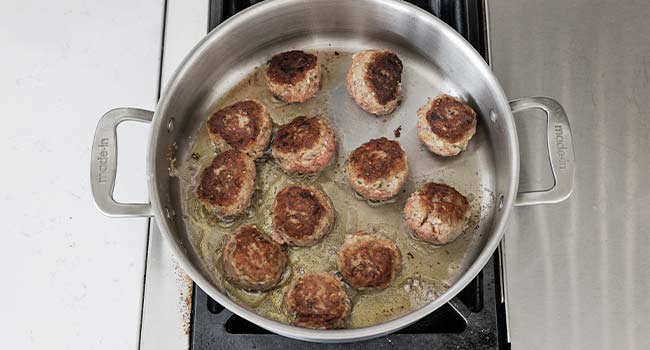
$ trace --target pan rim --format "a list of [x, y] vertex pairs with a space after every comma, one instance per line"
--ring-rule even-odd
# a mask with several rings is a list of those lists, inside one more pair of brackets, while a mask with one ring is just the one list
[[[519, 171], [519, 149], [514, 121], [506, 98], [498, 81], [485, 61], [464, 38], [442, 21], [414, 5], [398, 0], [356, 0], [359, 2], [375, 6], [380, 6], [387, 11], [406, 11], [441, 33], [446, 39], [453, 42], [479, 70], [497, 97], [496, 102], [507, 137], [511, 153], [508, 160], [512, 166], [510, 170], [510, 182], [505, 193], [500, 217], [496, 218], [492, 228], [497, 234], [492, 234], [479, 255], [469, 267], [449, 289], [433, 301], [409, 313], [395, 319], [371, 326], [361, 328], [332, 330], [314, 330], [289, 325], [263, 317], [239, 305], [217, 289], [194, 265], [178, 243], [173, 239], [171, 225], [165, 218], [164, 208], [161, 204], [160, 189], [156, 180], [157, 151], [160, 146], [158, 135], [164, 128], [162, 115], [167, 108], [171, 92], [177, 90], [184, 74], [205, 48], [227, 35], [234, 29], [260, 14], [271, 9], [304, 4], [305, 0], [276, 0], [257, 4], [235, 15], [213, 30], [194, 46], [174, 72], [161, 96], [154, 114], [149, 142], [147, 165], [148, 186], [152, 205], [158, 226], [169, 247], [183, 269], [207, 294], [233, 313], [272, 332], [295, 339], [317, 342], [350, 342], [373, 338], [397, 331], [421, 319], [452, 299], [480, 272], [491, 257], [502, 237], [513, 207], [518, 185]], [[311, 2], [326, 2], [334, 6], [343, 6], [347, 0], [312, 0]]]

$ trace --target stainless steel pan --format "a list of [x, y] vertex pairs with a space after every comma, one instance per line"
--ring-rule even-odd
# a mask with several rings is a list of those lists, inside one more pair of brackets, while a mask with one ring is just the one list
[[[570, 195], [574, 174], [573, 144], [568, 120], [561, 106], [550, 98], [529, 98], [508, 102], [499, 84], [484, 61], [464, 39], [440, 20], [405, 2], [388, 0], [275, 0], [264, 2], [241, 13], [222, 24], [196, 45], [176, 71], [160, 100], [155, 112], [129, 108], [115, 109], [105, 114], [100, 121], [95, 135], [91, 165], [92, 190], [98, 209], [107, 215], [119, 217], [154, 216], [168, 244], [179, 263], [193, 280], [214, 299], [238, 315], [276, 333], [298, 339], [321, 342], [346, 342], [376, 337], [402, 328], [418, 320], [450, 300], [482, 269], [498, 245], [513, 206], [561, 202]], [[398, 51], [404, 63], [404, 103], [387, 122], [372, 121], [354, 106], [341, 87], [331, 89], [329, 113], [339, 127], [349, 131], [343, 139], [341, 153], [347, 154], [350, 149], [374, 136], [385, 135], [399, 125], [403, 127], [401, 141], [407, 150], [412, 168], [411, 176], [425, 178], [436, 169], [448, 169], [462, 183], [463, 174], [475, 172], [477, 182], [490, 195], [482, 196], [479, 228], [464, 253], [450, 287], [445, 293], [423, 307], [394, 320], [364, 328], [336, 330], [310, 330], [291, 326], [261, 317], [232, 301], [210, 281], [209, 275], [189, 240], [181, 212], [179, 180], [169, 174], [169, 167], [182, 166], [187, 159], [194, 135], [217, 102], [236, 82], [274, 53], [295, 48], [315, 50], [333, 48], [351, 52], [374, 47], [388, 47]], [[457, 158], [444, 160], [418, 150], [419, 145], [414, 131], [415, 109], [429, 97], [441, 92], [451, 93], [465, 98], [480, 114], [479, 131], [467, 151]], [[118, 203], [112, 198], [117, 162], [116, 126], [127, 119], [152, 123], [147, 162], [150, 203]], [[520, 157], [513, 112], [539, 108], [548, 115], [548, 149], [555, 185], [548, 191], [517, 193]]]

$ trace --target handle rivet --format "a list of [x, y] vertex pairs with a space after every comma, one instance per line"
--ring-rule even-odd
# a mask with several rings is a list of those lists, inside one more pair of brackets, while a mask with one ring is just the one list
[[489, 114], [490, 120], [494, 123], [496, 123], [497, 119], [497, 115], [495, 111], [494, 110], [490, 110]]
[[499, 197], [498, 201], [497, 210], [500, 211], [502, 210], [503, 206], [504, 199], [504, 195], [502, 193]]
[[167, 218], [167, 219], [171, 220], [174, 215], [174, 214], [173, 210], [170, 209], [166, 206], [164, 207], [165, 211], [165, 215]]
[[174, 128], [175, 122], [174, 118], [170, 118], [169, 123], [168, 121], [167, 128], [168, 132], [172, 132]]

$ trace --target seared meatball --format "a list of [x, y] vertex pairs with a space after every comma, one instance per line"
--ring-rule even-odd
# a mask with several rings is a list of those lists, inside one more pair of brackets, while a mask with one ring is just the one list
[[447, 185], [430, 182], [425, 184], [408, 198], [404, 209], [404, 213], [408, 227], [413, 231], [418, 238], [436, 245], [440, 245], [448, 243], [454, 240], [467, 229], [470, 216], [470, 207], [467, 199], [461, 194], [453, 188]]
[[214, 113], [208, 120], [207, 125], [209, 136], [216, 145], [222, 147], [226, 145], [245, 153], [254, 158], [260, 157], [269, 143], [271, 134], [272, 125], [271, 120], [264, 105], [257, 101], [253, 100], [244, 100], [225, 107]]
[[396, 276], [401, 270], [402, 259], [400, 250], [392, 240], [376, 237], [363, 231], [359, 231], [355, 233], [347, 235], [344, 242], [339, 251], [337, 261], [338, 269], [347, 283], [354, 288], [359, 290], [376, 288], [381, 289], [385, 288], [394, 280]]
[[353, 189], [363, 197], [375, 201], [381, 201], [386, 200], [398, 194], [400, 190], [406, 182], [408, 175], [407, 157], [405, 152], [399, 142], [382, 138], [371, 140], [363, 144], [352, 152], [349, 157], [346, 166], [346, 170], [348, 181]]
[[352, 65], [348, 73], [346, 83], [348, 91], [358, 105], [364, 110], [372, 114], [379, 115], [384, 115], [389, 114], [394, 111], [401, 101], [401, 77], [403, 66], [401, 61], [395, 52], [387, 50], [369, 50], [354, 54], [352, 58]]
[[224, 247], [222, 255], [222, 264], [224, 275], [232, 284], [249, 291], [263, 291], [275, 287], [279, 282], [287, 264], [287, 255], [280, 245], [274, 242], [266, 235], [262, 233], [254, 226], [244, 226], [231, 236]]
[[469, 141], [476, 132], [476, 128], [477, 120], [475, 111], [466, 104], [451, 96], [444, 94], [430, 100], [426, 104], [417, 110], [418, 120], [417, 129], [419, 139], [423, 142], [430, 151], [441, 156], [455, 156], [466, 149]]
[[285, 297], [286, 310], [291, 324], [303, 327], [317, 329], [322, 329], [343, 328], [350, 313], [352, 308], [351, 303], [340, 281], [333, 274], [322, 272], [320, 273], [308, 273], [293, 280]]
[[207, 209], [213, 212], [217, 217], [221, 218], [239, 215], [248, 207], [254, 190], [254, 183], [256, 175], [255, 162], [243, 153], [236, 150], [227, 150], [217, 155], [209, 166], [203, 170], [200, 184], [197, 191], [197, 196]]
[[288, 51], [273, 56], [269, 62], [266, 74], [267, 85], [272, 93], [283, 101], [291, 103], [296, 102], [302, 102], [314, 96], [319, 88], [321, 76], [321, 67], [316, 56], [302, 51]]
[[288, 186], [279, 192], [276, 197], [273, 212], [273, 238], [280, 243], [286, 243], [290, 245], [304, 247], [313, 245], [330, 232], [335, 215], [333, 204], [325, 192], [315, 187], [309, 186]]
[[281, 126], [278, 130], [272, 144], [272, 155], [278, 164], [285, 172], [292, 173], [305, 173], [316, 172], [326, 167], [330, 162], [334, 155], [336, 147], [336, 140], [334, 132], [326, 121], [322, 118], [301, 116], [295, 118], [289, 123]]

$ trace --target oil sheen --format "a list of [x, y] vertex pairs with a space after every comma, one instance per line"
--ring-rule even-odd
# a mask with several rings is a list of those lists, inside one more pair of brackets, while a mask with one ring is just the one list
[[[287, 104], [273, 97], [265, 86], [264, 66], [256, 68], [214, 106], [214, 111], [242, 99], [257, 99], [266, 106], [276, 128], [300, 115], [318, 116], [330, 119], [336, 134], [339, 146], [336, 157], [328, 167], [320, 173], [300, 176], [286, 174], [270, 160], [269, 152], [256, 162], [257, 169], [256, 188], [251, 206], [243, 217], [227, 222], [220, 222], [202, 207], [195, 194], [201, 170], [208, 165], [218, 151], [211, 142], [204, 124], [195, 137], [191, 155], [175, 173], [179, 178], [182, 190], [183, 216], [193, 247], [202, 259], [206, 269], [211, 273], [212, 282], [222, 291], [240, 304], [265, 317], [287, 323], [283, 308], [283, 298], [291, 278], [306, 272], [330, 271], [336, 273], [336, 256], [346, 234], [359, 230], [365, 230], [382, 235], [394, 241], [401, 251], [403, 258], [402, 271], [388, 288], [380, 291], [358, 292], [346, 286], [354, 307], [347, 327], [354, 328], [374, 325], [398, 317], [416, 309], [433, 300], [448, 288], [479, 222], [481, 189], [478, 172], [463, 174], [463, 179], [456, 181], [463, 184], [461, 191], [470, 199], [472, 214], [469, 229], [455, 241], [442, 247], [437, 247], [414, 239], [407, 229], [402, 212], [407, 197], [423, 182], [450, 178], [449, 174], [437, 173], [434, 169], [427, 179], [410, 179], [401, 193], [393, 199], [383, 204], [370, 203], [358, 197], [347, 184], [344, 172], [346, 156], [340, 147], [342, 138], [354, 137], [354, 133], [339, 129], [328, 113], [328, 94], [323, 92], [338, 86], [344, 80], [351, 61], [351, 54], [332, 51], [317, 52], [323, 68], [321, 91], [313, 98], [301, 104]], [[313, 184], [323, 189], [333, 201], [336, 212], [336, 220], [330, 233], [319, 243], [309, 248], [289, 248], [289, 267], [279, 287], [264, 293], [251, 293], [243, 291], [228, 283], [222, 276], [220, 260], [223, 245], [229, 236], [242, 225], [255, 225], [263, 232], [270, 235], [272, 231], [272, 208], [275, 196], [281, 189], [291, 184]], [[403, 134], [401, 138], [417, 136]], [[385, 137], [393, 138], [392, 132]], [[358, 140], [360, 144], [368, 140]]]

